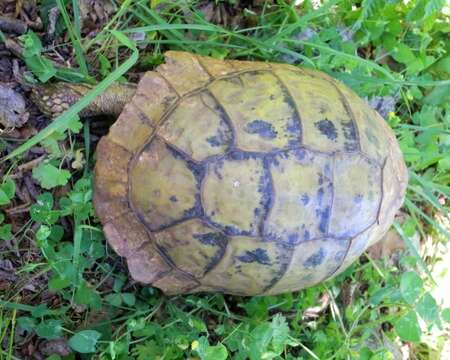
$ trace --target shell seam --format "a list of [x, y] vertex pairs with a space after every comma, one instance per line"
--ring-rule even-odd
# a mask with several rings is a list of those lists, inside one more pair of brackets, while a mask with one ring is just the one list
[[288, 87], [282, 79], [276, 73], [273, 67], [274, 66], [270, 66], [271, 70], [271, 72], [280, 84], [284, 91], [288, 96], [290, 101], [294, 106], [295, 115], [296, 115], [298, 123], [300, 127], [299, 136], [299, 142], [301, 146], [303, 143], [303, 122], [301, 118], [300, 113], [297, 102], [290, 91]]

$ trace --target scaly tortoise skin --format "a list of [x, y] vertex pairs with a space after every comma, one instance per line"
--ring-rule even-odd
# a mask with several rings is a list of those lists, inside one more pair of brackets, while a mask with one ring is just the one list
[[238, 61], [222, 61], [181, 52], [167, 52], [165, 63], [142, 77], [135, 93], [106, 137], [102, 138], [97, 149], [94, 203], [108, 241], [117, 253], [126, 258], [131, 276], [137, 281], [160, 288], [167, 294], [213, 291], [242, 295], [275, 294], [309, 287], [343, 271], [370, 245], [380, 239], [390, 226], [403, 200], [407, 181], [407, 171], [395, 137], [382, 118], [348, 88], [321, 72], [280, 64]]

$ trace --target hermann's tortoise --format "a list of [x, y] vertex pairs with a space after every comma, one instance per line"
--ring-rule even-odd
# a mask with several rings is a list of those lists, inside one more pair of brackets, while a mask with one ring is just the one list
[[[167, 52], [165, 64], [144, 75], [137, 86], [112, 86], [85, 114], [104, 112], [120, 113], [118, 120], [98, 145], [95, 172], [94, 204], [109, 243], [118, 254], [126, 258], [131, 276], [142, 283], [151, 284], [170, 294], [210, 291], [244, 295], [273, 294], [300, 289], [316, 284], [344, 270], [370, 245], [380, 239], [390, 226], [403, 200], [407, 181], [407, 173], [400, 149], [393, 133], [382, 118], [348, 88], [321, 72], [282, 64], [239, 61], [223, 61], [182, 52]], [[40, 101], [47, 112], [61, 112], [86, 90], [77, 85], [57, 85], [51, 90], [40, 93]]]

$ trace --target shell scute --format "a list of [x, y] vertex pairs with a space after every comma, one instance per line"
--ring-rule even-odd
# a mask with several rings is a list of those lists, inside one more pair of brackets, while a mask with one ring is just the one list
[[232, 130], [228, 124], [228, 120], [222, 109], [216, 101], [208, 92], [205, 91], [185, 98], [178, 105], [176, 109], [169, 115], [158, 131], [158, 134], [168, 142], [180, 149], [194, 160], [199, 162], [204, 160], [209, 157], [225, 153], [231, 147], [233, 140]]
[[97, 162], [94, 175], [95, 190], [94, 197], [94, 202], [97, 213], [100, 219], [105, 223], [114, 219], [131, 210], [128, 206], [128, 190], [127, 186], [128, 182], [128, 165], [133, 155], [128, 151], [112, 141], [107, 137], [103, 137], [100, 141], [97, 147]]
[[220, 60], [209, 57], [197, 56], [198, 61], [209, 75], [215, 78], [225, 76], [230, 74], [236, 71], [231, 64], [231, 62], [229, 61]]
[[130, 200], [141, 219], [146, 223], [151, 230], [157, 230], [163, 227], [168, 226], [175, 222], [194, 215], [198, 196], [198, 184], [195, 175], [186, 162], [174, 154], [162, 140], [155, 138], [137, 155], [130, 170], [130, 190], [129, 194]]
[[234, 159], [228, 157], [208, 165], [205, 177], [202, 186], [201, 198], [205, 214], [212, 223], [223, 230], [228, 234], [233, 235], [245, 235], [254, 236], [258, 234], [259, 229], [259, 225], [263, 218], [267, 192], [265, 185], [266, 176], [264, 168], [264, 164], [262, 158], [247, 157]]
[[104, 226], [104, 231], [110, 244], [117, 253], [122, 256], [128, 257], [132, 255], [134, 251], [147, 242], [151, 240], [144, 224], [137, 219], [133, 213], [126, 213], [113, 221], [107, 222]]
[[127, 258], [127, 262], [128, 268], [134, 279], [142, 283], [149, 284], [157, 281], [170, 273], [173, 269], [163, 257], [158, 252], [154, 244], [150, 242], [141, 247], [138, 252]]
[[174, 269], [169, 273], [152, 282], [152, 285], [162, 290], [166, 295], [171, 295], [190, 292], [194, 292], [199, 285], [199, 284], [195, 279], [188, 275], [178, 270]]
[[229, 239], [228, 246], [222, 258], [215, 268], [207, 274], [201, 281], [202, 285], [208, 288], [216, 289], [218, 292], [222, 288], [226, 289], [228, 293], [251, 295], [260, 294], [272, 286], [282, 275], [286, 269], [290, 260], [291, 252], [289, 248], [285, 248], [279, 244], [264, 242], [257, 238], [242, 236], [236, 236]]
[[392, 136], [392, 131], [385, 125], [385, 121], [382, 117], [369, 107], [369, 106], [364, 100], [360, 98], [351, 90], [341, 84], [338, 84], [340, 90], [344, 95], [348, 101], [352, 110], [355, 115], [359, 130], [359, 134], [361, 141], [361, 151], [373, 159], [384, 159], [388, 154], [389, 148], [388, 143], [396, 140]]
[[212, 269], [221, 258], [226, 248], [228, 239], [222, 232], [207, 225], [199, 219], [192, 219], [170, 227], [154, 234], [155, 240], [162, 252], [166, 254], [176, 266], [179, 269], [194, 276], [195, 278], [199, 278], [203, 277], [205, 273]]
[[298, 124], [299, 120], [295, 109], [284, 87], [270, 71], [251, 71], [215, 81], [210, 84], [208, 88], [224, 109], [234, 126], [236, 139], [236, 146], [243, 151], [256, 152], [263, 152], [286, 148], [293, 145], [299, 145], [301, 136]]
[[380, 166], [376, 163], [358, 154], [336, 154], [334, 164], [334, 197], [329, 229], [330, 233], [338, 237], [352, 237], [370, 226], [377, 221], [377, 216], [383, 195], [381, 187], [382, 181], [382, 172]]
[[288, 89], [299, 112], [303, 131], [303, 145], [314, 150], [330, 153], [338, 151], [342, 151], [353, 152], [359, 150], [359, 142], [357, 134], [357, 128], [351, 113], [334, 83], [322, 77], [312, 76], [306, 73], [295, 71], [290, 67], [279, 66], [274, 68], [274, 72], [282, 81]]
[[292, 291], [314, 285], [331, 276], [340, 266], [344, 260], [349, 244], [349, 240], [337, 240], [333, 238], [324, 238], [301, 243], [296, 246], [293, 252], [290, 264], [285, 273], [274, 286], [265, 293], [270, 294], [277, 294], [288, 290]]
[[270, 165], [270, 169], [273, 186], [273, 204], [267, 217], [264, 228], [265, 237], [274, 241], [279, 241], [290, 244], [295, 244], [315, 238], [323, 237], [327, 232], [333, 192], [332, 167], [332, 157], [321, 154], [317, 154], [306, 150], [294, 150], [275, 156]]
[[127, 104], [116, 122], [111, 127], [109, 133], [109, 138], [130, 152], [134, 152], [142, 146], [154, 132], [154, 127], [150, 123], [145, 114], [143, 113], [132, 103]]
[[141, 79], [135, 94], [131, 102], [148, 120], [150, 126], [155, 127], [159, 124], [164, 114], [175, 104], [179, 97], [175, 91], [170, 86], [166, 80], [156, 72], [147, 72]]
[[194, 55], [188, 53], [170, 51], [165, 53], [165, 63], [158, 66], [157, 70], [170, 84], [180, 96], [182, 96], [194, 90], [205, 86], [210, 79], [209, 75], [202, 66]]

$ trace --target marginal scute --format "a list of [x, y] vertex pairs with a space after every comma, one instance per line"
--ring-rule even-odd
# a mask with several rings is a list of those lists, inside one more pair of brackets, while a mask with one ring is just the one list
[[231, 65], [228, 61], [213, 59], [215, 58], [209, 57], [197, 56], [197, 58], [200, 63], [210, 75], [215, 78], [228, 75], [236, 71]]
[[167, 295], [171, 295], [195, 291], [195, 288], [199, 286], [199, 284], [196, 280], [184, 273], [178, 270], [174, 269], [169, 273], [152, 282], [152, 286], [156, 287], [160, 289]]
[[149, 234], [148, 234], [144, 224], [132, 213], [126, 213], [113, 221], [107, 222], [104, 226], [104, 231], [108, 239], [109, 243], [120, 256], [128, 257], [132, 255], [136, 249], [137, 249], [146, 242], [150, 240]]
[[160, 122], [164, 114], [175, 104], [178, 99], [178, 95], [176, 93], [169, 85], [165, 79], [155, 72], [146, 72], [140, 81], [132, 102], [146, 117], [152, 127], [156, 127]]
[[111, 127], [109, 133], [109, 138], [113, 141], [129, 151], [129, 152], [133, 152], [141, 147], [150, 137], [154, 131], [154, 129], [150, 124], [145, 115], [144, 115], [132, 102], [126, 105], [118, 119]]
[[379, 165], [357, 154], [335, 154], [334, 179], [334, 197], [329, 229], [330, 233], [338, 237], [352, 237], [364, 230], [377, 221], [377, 216], [382, 196], [381, 184], [382, 180], [381, 169]]
[[249, 70], [247, 71], [266, 70], [270, 70], [272, 66], [268, 63], [251, 61], [235, 60], [229, 60], [228, 63], [231, 66], [236, 70], [234, 71], [242, 71]]
[[362, 253], [369, 247], [371, 243], [377, 241], [377, 230], [379, 227], [376, 223], [366, 230], [360, 233], [354, 237], [350, 239], [350, 245], [348, 251], [344, 260], [342, 264], [336, 272], [335, 275], [337, 275], [343, 271], [361, 256]]
[[238, 148], [245, 151], [258, 152], [270, 151], [300, 144], [300, 125], [296, 110], [283, 86], [270, 71], [252, 71], [231, 77], [214, 81], [208, 88], [223, 107], [234, 125], [236, 138], [236, 144]]
[[164, 276], [170, 272], [172, 268], [162, 256], [157, 251], [153, 243], [147, 243], [146, 245], [139, 249], [139, 252], [127, 258], [127, 263], [130, 273], [135, 280], [145, 284], [151, 284]]
[[207, 225], [199, 219], [192, 219], [170, 227], [160, 232], [154, 233], [155, 240], [162, 252], [166, 254], [176, 266], [179, 269], [194, 276], [195, 278], [199, 278], [203, 277], [205, 273], [213, 268], [222, 257], [227, 245], [227, 237], [221, 232]]
[[257, 238], [240, 236], [230, 238], [226, 252], [216, 267], [203, 278], [201, 282], [204, 286], [216, 289], [218, 292], [222, 288], [227, 289], [227, 293], [253, 295], [260, 294], [275, 283], [283, 274], [290, 260], [291, 250], [279, 244], [264, 242]]
[[151, 230], [157, 230], [189, 216], [195, 209], [197, 202], [198, 185], [194, 174], [189, 168], [187, 163], [172, 152], [162, 140], [156, 138], [136, 156], [133, 165], [130, 169], [130, 200], [134, 208]]
[[97, 161], [95, 169], [94, 178], [95, 193], [94, 194], [94, 206], [99, 217], [104, 223], [110, 221], [126, 212], [131, 211], [128, 206], [127, 190], [128, 174], [128, 165], [132, 155], [122, 147], [113, 142], [107, 137], [103, 137], [100, 141], [97, 147]]
[[203, 181], [201, 197], [206, 216], [216, 225], [224, 230], [228, 233], [234, 235], [242, 234], [249, 235], [256, 235], [260, 221], [263, 215], [265, 198], [268, 195], [264, 185], [265, 178], [263, 168], [263, 163], [261, 159], [251, 158], [237, 159], [227, 158], [208, 165], [205, 177]]
[[396, 213], [402, 204], [406, 190], [408, 178], [407, 170], [400, 154], [396, 154], [397, 149], [391, 149], [390, 157], [384, 162], [382, 178], [383, 182], [383, 197], [379, 211], [378, 223], [381, 224], [375, 230], [376, 234], [370, 242], [370, 246], [378, 240], [388, 231], [394, 219]]
[[226, 116], [220, 106], [208, 92], [203, 92], [183, 98], [180, 102], [177, 107], [168, 117], [159, 129], [157, 133], [168, 142], [172, 144], [197, 161], [202, 161], [211, 156], [222, 154], [231, 146], [233, 139], [232, 131], [226, 121]]
[[273, 185], [273, 203], [264, 226], [264, 236], [269, 240], [293, 244], [324, 236], [327, 232], [331, 207], [333, 186], [332, 179], [332, 157], [303, 150], [294, 150], [276, 155], [270, 165], [270, 169]]
[[320, 77], [313, 77], [298, 71], [293, 71], [291, 67], [281, 66], [273, 66], [275, 73], [283, 82], [288, 89], [296, 104], [301, 118], [303, 133], [303, 145], [315, 150], [329, 153], [339, 151], [353, 152], [358, 150], [359, 144], [356, 125], [353, 121], [351, 114], [345, 106], [341, 95], [332, 83], [324, 78]]
[[387, 126], [383, 126], [385, 121], [380, 115], [370, 108], [366, 102], [349, 89], [341, 84], [338, 85], [341, 91], [348, 100], [349, 105], [353, 112], [359, 128], [359, 135], [361, 142], [361, 151], [373, 159], [384, 159], [388, 154], [389, 148], [388, 144], [393, 137], [395, 142], [396, 141], [391, 129]]
[[189, 53], [172, 51], [165, 52], [165, 63], [158, 66], [157, 70], [171, 85], [180, 96], [182, 96], [194, 90], [204, 86], [210, 81], [210, 77], [206, 71], [203, 68], [195, 56]]
[[290, 264], [286, 272], [276, 284], [265, 293], [268, 294], [276, 294], [288, 291], [293, 291], [314, 285], [326, 279], [333, 274], [339, 267], [343, 261], [349, 244], [349, 240], [337, 240], [333, 238], [324, 238], [301, 243], [295, 247]]

